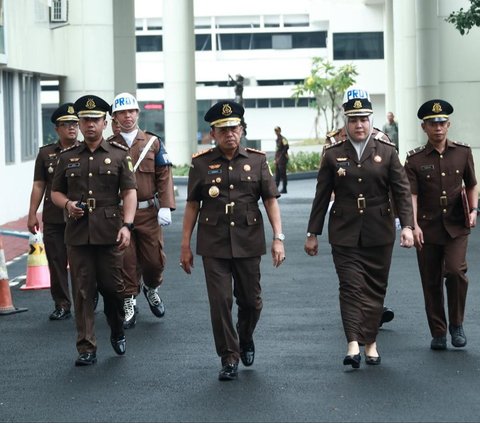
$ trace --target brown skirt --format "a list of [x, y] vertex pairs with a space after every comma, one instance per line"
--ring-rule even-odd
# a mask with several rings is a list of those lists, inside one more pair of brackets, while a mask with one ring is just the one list
[[387, 286], [393, 248], [393, 244], [373, 247], [347, 247], [332, 245], [332, 254], [339, 281], [339, 296], [342, 321], [347, 342], [357, 341], [363, 344], [370, 344], [375, 342], [379, 327]]

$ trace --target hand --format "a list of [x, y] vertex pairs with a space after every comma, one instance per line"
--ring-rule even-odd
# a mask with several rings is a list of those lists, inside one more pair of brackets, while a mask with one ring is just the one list
[[119, 250], [121, 250], [126, 249], [130, 244], [131, 231], [126, 227], [124, 226], [119, 230], [116, 241], [119, 243], [118, 246]]
[[406, 248], [411, 248], [414, 244], [414, 238], [412, 229], [406, 227], [402, 229], [400, 237], [400, 246]]
[[278, 240], [274, 240], [272, 243], [271, 251], [273, 263], [273, 267], [277, 268], [285, 261], [286, 257], [285, 255], [284, 244], [282, 241]]
[[194, 266], [193, 255], [190, 246], [183, 247], [182, 245], [181, 250], [181, 255], [179, 264], [182, 269], [188, 274], [191, 274], [191, 270]]
[[473, 228], [476, 226], [477, 215], [477, 211], [476, 210], [472, 210], [474, 211], [470, 212], [469, 218], [470, 222], [470, 227]]
[[67, 211], [69, 219], [70, 218], [72, 218], [76, 220], [79, 219], [84, 216], [85, 212], [83, 208], [79, 207], [76, 206], [77, 202], [73, 201], [68, 201], [68, 202], [65, 207]]
[[31, 217], [29, 217], [27, 223], [27, 227], [30, 233], [35, 234], [39, 231], [39, 222], [37, 218], [36, 213], [35, 216]]
[[318, 253], [318, 241], [317, 237], [313, 236], [309, 237], [307, 237], [304, 247], [305, 252], [310, 256], [316, 256]]
[[420, 251], [422, 249], [424, 241], [423, 234], [423, 232], [420, 227], [419, 228], [417, 224], [413, 232], [414, 242], [415, 247]]
[[162, 226], [167, 226], [171, 224], [172, 222], [171, 216], [171, 212], [170, 208], [160, 208], [157, 215], [157, 220], [159, 225]]

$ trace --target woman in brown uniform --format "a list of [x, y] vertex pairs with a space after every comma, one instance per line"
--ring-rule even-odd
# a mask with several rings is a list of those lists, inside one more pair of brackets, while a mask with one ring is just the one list
[[385, 140], [372, 137], [372, 106], [367, 93], [362, 90], [348, 90], [348, 101], [343, 105], [347, 138], [325, 149], [318, 174], [316, 192], [311, 211], [305, 248], [307, 254], [313, 256], [318, 254], [317, 235], [321, 234], [331, 195], [336, 194], [330, 213], [329, 224], [329, 241], [331, 245], [333, 258], [340, 284], [339, 292], [341, 314], [348, 347], [343, 363], [358, 369], [361, 360], [360, 345], [365, 345], [366, 364], [380, 364], [381, 359], [377, 350], [376, 339], [382, 314], [395, 235], [394, 213], [389, 198], [390, 189], [402, 227], [400, 244], [408, 248], [413, 245], [413, 215], [409, 183], [393, 144]]

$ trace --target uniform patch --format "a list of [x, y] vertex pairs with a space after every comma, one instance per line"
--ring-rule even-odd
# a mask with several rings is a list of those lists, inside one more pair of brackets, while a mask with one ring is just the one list
[[222, 169], [212, 169], [214, 170], [209, 170], [208, 173], [209, 175], [216, 174], [220, 174], [222, 173]]
[[436, 167], [432, 164], [428, 165], [424, 165], [420, 166], [420, 170], [423, 171], [428, 171], [436, 169], [434, 168]]
[[80, 167], [80, 163], [69, 163], [68, 165], [67, 163], [67, 168], [76, 168]]

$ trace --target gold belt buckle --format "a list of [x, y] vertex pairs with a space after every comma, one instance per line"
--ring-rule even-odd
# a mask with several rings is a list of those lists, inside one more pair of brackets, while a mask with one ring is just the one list
[[363, 197], [359, 197], [361, 198], [357, 198], [357, 205], [358, 209], [365, 209], [366, 207], [366, 199]]
[[448, 204], [447, 200], [447, 196], [445, 195], [441, 196], [440, 197], [440, 205], [443, 206], [447, 206]]
[[233, 209], [235, 204], [236, 203], [232, 202], [225, 205], [225, 214], [233, 214]]
[[86, 201], [87, 206], [89, 210], [89, 212], [92, 212], [96, 207], [96, 202], [95, 198], [87, 198]]

